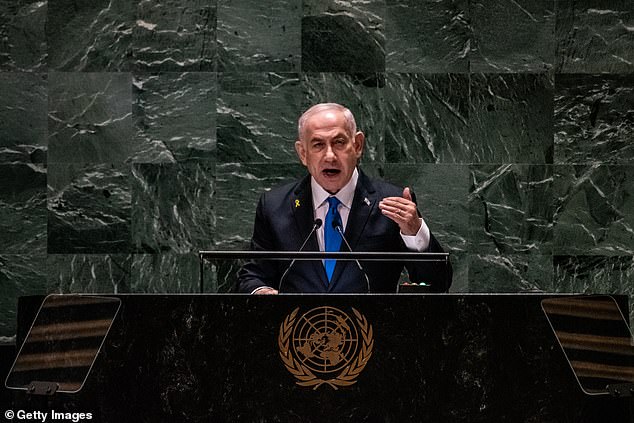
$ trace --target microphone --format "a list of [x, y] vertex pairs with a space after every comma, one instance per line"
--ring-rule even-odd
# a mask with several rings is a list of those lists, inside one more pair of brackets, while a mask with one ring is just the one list
[[[345, 244], [350, 252], [352, 252], [350, 245], [344, 235], [342, 228], [342, 224], [338, 215], [332, 222], [333, 227], [340, 235]], [[367, 274], [357, 259], [353, 261], [355, 261], [359, 269], [363, 274], [365, 276], [367, 289], [367, 293], [370, 293], [370, 284], [369, 279]]]
[[[322, 226], [323, 222], [321, 219], [318, 218], [314, 220], [313, 226], [310, 232], [302, 244], [298, 251], [301, 252], [304, 248], [311, 236]], [[278, 287], [278, 292], [281, 292], [281, 288], [283, 280], [297, 259], [293, 259], [282, 275], [279, 282]]]

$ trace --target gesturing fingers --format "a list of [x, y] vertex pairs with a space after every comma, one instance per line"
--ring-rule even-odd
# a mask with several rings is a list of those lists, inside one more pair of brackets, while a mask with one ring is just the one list
[[400, 197], [386, 197], [379, 203], [379, 207], [384, 213], [386, 212], [398, 217], [406, 220], [414, 216], [415, 217], [417, 216], [415, 204], [412, 202]]
[[379, 202], [379, 207], [384, 215], [392, 220], [399, 225], [402, 233], [408, 235], [413, 235], [417, 233], [421, 224], [417, 212], [415, 204], [409, 200], [399, 197], [388, 197]]

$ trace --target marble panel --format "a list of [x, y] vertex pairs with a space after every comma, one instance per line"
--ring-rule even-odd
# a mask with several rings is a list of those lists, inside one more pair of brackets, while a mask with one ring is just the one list
[[[208, 293], [239, 293], [237, 286], [238, 280], [238, 273], [247, 260], [239, 260], [235, 259], [233, 260], [205, 260], [203, 264], [203, 292]], [[196, 279], [197, 283], [196, 288], [197, 292], [200, 291], [199, 280], [200, 279]], [[248, 244], [243, 247], [238, 247], [245, 250], [249, 249]], [[199, 278], [199, 272], [195, 276]]]
[[473, 43], [470, 58], [471, 72], [487, 72], [504, 73], [527, 72], [535, 73], [549, 71], [553, 66], [555, 59], [555, 0], [501, 0], [487, 1], [480, 0], [469, 2], [469, 15], [473, 36]]
[[385, 16], [385, 29], [386, 71], [391, 72], [456, 73], [469, 71], [469, 56], [471, 49], [472, 36], [468, 13], [469, 2], [465, 0], [387, 0]]
[[554, 177], [554, 250], [557, 255], [634, 255], [634, 167], [630, 166], [594, 165], [590, 166], [555, 165]]
[[634, 75], [597, 75], [575, 74], [558, 74], [555, 78], [555, 139], [555, 163], [570, 164], [590, 164], [595, 163], [618, 164], [634, 164]]
[[0, 72], [0, 91], [2, 95], [0, 99], [0, 163], [46, 163], [47, 139], [47, 75], [36, 73], [24, 73]]
[[457, 74], [419, 74], [389, 73], [387, 77], [387, 87], [385, 91], [386, 136], [385, 147], [386, 161], [392, 163], [406, 162], [423, 163], [470, 163], [469, 98], [469, 76]]
[[216, 71], [216, 30], [217, 0], [145, 0], [136, 3], [136, 23], [133, 29], [132, 53], [131, 57], [133, 69], [151, 71]]
[[634, 50], [632, 46], [634, 42], [634, 3], [630, 0], [616, 0], [600, 2], [589, 0], [557, 0], [556, 25], [556, 71], [563, 73], [630, 73], [634, 71]]
[[138, 144], [147, 147], [130, 159], [134, 162], [154, 163], [196, 160], [214, 160], [216, 152], [216, 73], [196, 72], [194, 73], [161, 73], [155, 74], [139, 73], [134, 75], [133, 86], [133, 110]]
[[46, 169], [40, 165], [25, 163], [18, 164], [0, 164], [0, 254], [45, 254], [47, 246], [46, 177]]
[[76, 254], [49, 254], [46, 261], [47, 271], [47, 288], [50, 293], [131, 293], [131, 268], [132, 256], [128, 254]]
[[385, 33], [384, 26], [385, 0], [352, 0], [348, 1], [328, 0], [303, 0], [302, 31], [301, 35], [302, 57], [301, 69], [305, 72], [385, 72]]
[[494, 292], [499, 293], [510, 292], [539, 292], [543, 291], [550, 292], [552, 287], [553, 273], [552, 256], [537, 254], [505, 254], [501, 255], [479, 254], [469, 254], [468, 274], [469, 282], [469, 292]]
[[218, 163], [294, 163], [298, 161], [294, 146], [297, 130], [297, 121], [299, 117], [302, 94], [298, 75], [294, 73], [226, 73], [218, 75], [219, 91], [217, 105], [217, 117]]
[[122, 165], [107, 164], [95, 165], [54, 164], [49, 164], [48, 181], [48, 252], [61, 254], [126, 253], [130, 251], [130, 227], [131, 197], [129, 183], [129, 168]]
[[301, 59], [301, 22], [302, 0], [271, 0], [267, 1], [251, 0], [218, 0], [218, 27], [217, 31], [218, 53], [218, 72], [237, 71], [241, 72], [258, 71], [287, 72], [299, 71]]
[[297, 111], [296, 121], [303, 112], [316, 103], [332, 102], [339, 103], [349, 108], [355, 117], [357, 128], [365, 134], [365, 144], [362, 162], [367, 162], [383, 161], [384, 153], [385, 113], [383, 106], [383, 94], [385, 83], [385, 75], [380, 73], [368, 74], [319, 73], [304, 73], [301, 78], [302, 87], [304, 91], [303, 107]]
[[129, 69], [129, 51], [134, 23], [134, 2], [127, 0], [93, 0], [89, 1], [59, 0], [47, 0], [48, 12], [46, 24], [46, 32], [48, 47], [48, 65], [50, 69], [61, 71], [83, 71], [92, 72], [115, 71], [124, 71]]
[[512, 254], [516, 253], [547, 254], [552, 253], [553, 225], [553, 170], [551, 166], [500, 164], [502, 165], [472, 165], [471, 170], [472, 183], [469, 196], [469, 226], [471, 230], [468, 250], [473, 253], [484, 254]]
[[28, 165], [33, 164], [37, 166], [45, 166], [47, 157], [47, 146], [41, 146], [24, 144], [20, 144], [10, 147], [0, 147], [0, 165], [5, 164], [26, 164]]
[[47, 293], [46, 280], [46, 254], [4, 254], [0, 256], [0, 340], [3, 337], [13, 337], [16, 332], [18, 297], [26, 295], [42, 295]]
[[553, 82], [551, 76], [543, 74], [475, 74], [471, 78], [470, 96], [471, 100], [470, 128], [471, 132], [470, 145], [473, 163], [509, 163], [548, 164], [553, 162]]
[[271, 188], [296, 180], [307, 174], [305, 168], [300, 164], [258, 164], [230, 163], [217, 166], [217, 185], [215, 202], [217, 217], [217, 230], [215, 244], [213, 249], [224, 250], [242, 250], [249, 249], [249, 244], [252, 234], [256, 208], [260, 195]]
[[580, 293], [589, 294], [625, 294], [630, 296], [630, 316], [625, 317], [634, 324], [634, 308], [631, 303], [634, 298], [634, 256], [615, 256], [611, 257], [587, 255], [587, 256], [553, 256], [554, 270], [554, 280], [552, 292]]
[[38, 72], [45, 71], [47, 67], [47, 48], [45, 31], [47, 16], [47, 11], [49, 2], [36, 0], [16, 1], [9, 1], [0, 2], [0, 71], [23, 71]]
[[468, 165], [439, 165], [431, 164], [409, 165], [399, 165], [391, 164], [385, 166], [384, 179], [400, 186], [408, 186], [415, 193], [419, 210], [431, 231], [447, 252], [467, 251], [470, 228], [468, 206], [470, 174]]
[[185, 163], [143, 164], [134, 164], [132, 168], [132, 244], [135, 252], [158, 253], [172, 252], [181, 254], [198, 252], [199, 250], [208, 249], [213, 245], [216, 224], [215, 175], [215, 165], [210, 162], [187, 162]]
[[[134, 254], [131, 266], [132, 273], [131, 278], [131, 291], [137, 293], [200, 293], [199, 266], [198, 254], [184, 254], [162, 253], [164, 254]], [[225, 287], [218, 281], [216, 272], [210, 268], [205, 268], [204, 275], [204, 292], [215, 292]]]
[[450, 254], [450, 260], [453, 272], [452, 283], [449, 289], [449, 293], [465, 293], [469, 292], [469, 265], [470, 259], [468, 253], [462, 252], [448, 251]]
[[132, 83], [130, 73], [50, 73], [48, 129], [49, 133], [49, 161], [59, 163], [121, 163], [143, 148], [134, 141], [133, 134], [131, 89]]

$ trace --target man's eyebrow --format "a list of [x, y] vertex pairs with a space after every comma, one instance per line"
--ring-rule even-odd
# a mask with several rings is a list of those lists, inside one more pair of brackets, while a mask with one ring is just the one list
[[331, 137], [324, 137], [317, 135], [309, 139], [309, 142], [319, 141], [323, 141], [328, 138], [335, 139], [343, 137], [345, 138], [347, 134], [345, 131], [343, 131], [335, 134]]

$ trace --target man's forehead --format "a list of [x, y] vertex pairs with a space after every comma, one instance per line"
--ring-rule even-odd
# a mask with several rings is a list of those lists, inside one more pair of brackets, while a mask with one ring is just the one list
[[324, 126], [345, 125], [345, 117], [343, 112], [338, 110], [332, 109], [323, 110], [312, 113], [307, 118], [305, 126], [308, 127], [317, 127]]
[[322, 133], [325, 135], [326, 132], [341, 132], [347, 135], [347, 131], [345, 115], [341, 112], [336, 110], [323, 110], [309, 116], [304, 126], [303, 137], [312, 138], [317, 133]]

